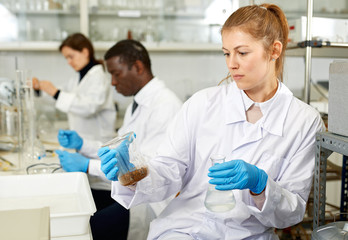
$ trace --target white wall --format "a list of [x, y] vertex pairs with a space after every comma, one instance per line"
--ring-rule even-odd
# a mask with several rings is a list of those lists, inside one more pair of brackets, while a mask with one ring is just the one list
[[[151, 55], [153, 72], [156, 76], [165, 81], [170, 88], [184, 101], [194, 92], [203, 88], [216, 85], [227, 73], [222, 52], [192, 53], [154, 52], [149, 55]], [[52, 81], [58, 87], [63, 85], [64, 81], [76, 73], [73, 70], [66, 62], [63, 56], [58, 52], [6, 52], [0, 53], [0, 76], [7, 77], [15, 79], [15, 69], [30, 69], [32, 73], [31, 75], [43, 79]], [[116, 98], [119, 103], [120, 109], [124, 110], [130, 101], [130, 98], [125, 98], [116, 93]], [[104, 52], [97, 52], [97, 57], [102, 58]]]
[[[153, 70], [154, 74], [165, 81], [170, 88], [184, 101], [193, 93], [200, 89], [216, 85], [220, 80], [226, 76], [227, 70], [222, 52], [150, 52], [150, 56], [152, 60]], [[31, 69], [32, 75], [41, 79], [50, 80], [59, 87], [63, 84], [66, 79], [76, 74], [66, 62], [63, 56], [58, 52], [42, 52], [4, 52], [0, 53], [0, 76], [6, 77], [15, 78], [16, 58], [18, 69]], [[296, 96], [301, 97], [304, 85], [304, 57], [287, 57], [285, 62], [284, 77], [284, 83], [293, 91]], [[313, 58], [312, 63], [312, 77], [313, 81], [324, 80], [328, 80], [329, 76], [329, 65], [334, 59], [322, 58]], [[124, 109], [130, 100], [121, 96], [118, 93], [117, 97], [121, 110]], [[104, 52], [96, 52], [99, 58], [103, 57]]]

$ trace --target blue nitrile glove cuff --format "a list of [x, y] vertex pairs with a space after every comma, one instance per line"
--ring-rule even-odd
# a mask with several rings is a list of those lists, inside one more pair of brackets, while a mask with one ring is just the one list
[[251, 192], [255, 193], [256, 194], [260, 194], [265, 188], [267, 184], [267, 182], [268, 176], [264, 170], [260, 169], [253, 165], [251, 166], [255, 167], [258, 171], [258, 175], [257, 173], [256, 175], [258, 178], [256, 186], [254, 187], [249, 188]]

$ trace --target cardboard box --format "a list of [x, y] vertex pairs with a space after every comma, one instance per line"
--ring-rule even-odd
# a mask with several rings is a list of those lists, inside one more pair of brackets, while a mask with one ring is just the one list
[[329, 94], [328, 117], [328, 130], [333, 133], [345, 136], [348, 136], [348, 74], [348, 61], [335, 61], [330, 64], [329, 73]]
[[22, 209], [27, 209], [40, 208], [48, 206], [50, 209], [50, 217], [51, 237], [57, 237], [81, 235], [88, 234], [89, 230], [89, 224], [90, 216], [94, 214], [96, 210], [87, 177], [85, 173], [76, 172], [72, 173], [61, 173], [49, 174], [27, 175], [22, 175], [0, 176], [0, 211]]

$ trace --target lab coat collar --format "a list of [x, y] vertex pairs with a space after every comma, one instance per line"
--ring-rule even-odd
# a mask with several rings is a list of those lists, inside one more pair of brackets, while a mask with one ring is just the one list
[[[277, 93], [271, 103], [266, 112], [264, 113], [260, 123], [260, 127], [269, 132], [275, 135], [282, 136], [283, 128], [285, 119], [289, 109], [293, 96], [292, 92], [283, 84], [280, 81], [280, 86]], [[226, 118], [226, 124], [230, 124], [239, 122], [246, 121], [245, 107], [248, 105], [244, 105], [242, 94], [243, 91], [238, 88], [235, 82], [232, 82], [227, 88], [227, 93], [225, 105]]]
[[264, 102], [255, 102], [249, 98], [245, 92], [246, 91], [241, 91], [241, 93], [245, 109], [245, 111], [249, 110], [250, 107], [254, 104], [259, 107], [263, 115], [265, 115], [270, 107], [272, 103], [278, 94], [280, 90], [281, 86], [279, 79], [278, 81], [278, 85], [277, 90], [273, 97], [270, 99]]
[[246, 121], [246, 117], [242, 95], [241, 90], [239, 90], [235, 82], [231, 82], [233, 83], [229, 84], [228, 83], [226, 95], [227, 93], [225, 104], [225, 109], [226, 117], [225, 115], [226, 123], [227, 124], [236, 123], [242, 121]]
[[149, 81], [134, 97], [134, 99], [138, 104], [138, 106], [142, 106], [149, 107], [151, 106], [151, 101], [153, 98], [153, 94], [158, 91], [164, 87], [164, 83], [161, 81], [156, 77], [155, 77]]
[[271, 104], [268, 108], [268, 110], [264, 116], [263, 121], [262, 119], [261, 127], [267, 131], [275, 135], [282, 136], [283, 132], [284, 123], [290, 107], [293, 98], [293, 94], [284, 84], [280, 82], [281, 85], [278, 93], [275, 97]]
[[255, 102], [250, 99], [243, 90], [242, 92], [241, 90], [241, 94], [243, 102], [245, 113], [248, 109], [249, 111], [249, 109]]

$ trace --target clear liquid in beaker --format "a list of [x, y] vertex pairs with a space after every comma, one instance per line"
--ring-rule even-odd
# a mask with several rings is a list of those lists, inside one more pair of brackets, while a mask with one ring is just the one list
[[232, 191], [223, 191], [217, 190], [215, 189], [215, 185], [209, 184], [208, 190], [206, 196], [205, 203], [205, 207], [209, 210], [213, 212], [225, 212], [231, 210], [235, 207], [235, 200], [234, 195]]
[[[213, 212], [224, 212], [232, 210], [235, 206], [236, 203], [234, 195], [232, 190], [224, 191], [219, 190], [215, 189], [216, 185], [212, 184], [209, 184], [208, 187], [204, 204], [207, 209]], [[225, 162], [225, 157], [222, 155], [214, 155], [210, 157], [212, 164], [213, 165], [221, 163]]]

